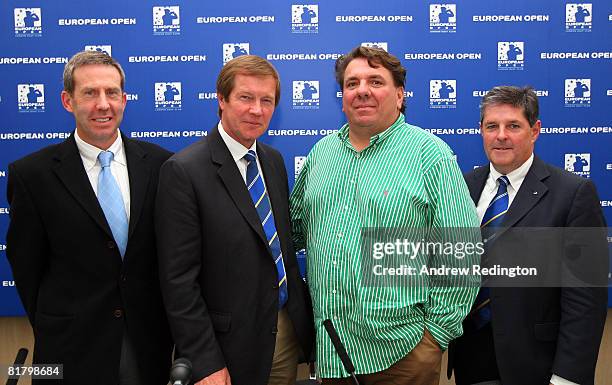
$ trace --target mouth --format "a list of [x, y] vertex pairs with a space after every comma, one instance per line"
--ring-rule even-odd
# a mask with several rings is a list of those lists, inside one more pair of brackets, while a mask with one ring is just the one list
[[98, 118], [92, 119], [96, 122], [101, 123], [105, 123], [110, 121], [112, 119], [109, 117], [105, 117], [107, 118]]

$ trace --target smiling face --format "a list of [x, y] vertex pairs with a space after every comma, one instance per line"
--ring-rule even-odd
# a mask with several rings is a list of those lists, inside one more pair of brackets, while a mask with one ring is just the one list
[[378, 134], [393, 124], [399, 115], [403, 100], [403, 87], [395, 87], [390, 70], [382, 66], [371, 68], [366, 59], [360, 57], [352, 60], [347, 66], [344, 74], [343, 95], [343, 105], [342, 109], [346, 114], [351, 130], [366, 130], [372, 135]]
[[256, 76], [236, 74], [234, 81], [234, 86], [227, 98], [218, 93], [219, 108], [222, 112], [221, 119], [223, 127], [228, 134], [246, 148], [250, 148], [253, 144], [267, 129], [275, 107], [276, 81], [273, 76]]
[[116, 139], [127, 101], [126, 96], [121, 87], [121, 77], [119, 72], [115, 67], [108, 65], [93, 64], [80, 66], [73, 71], [74, 89], [72, 93], [63, 90], [61, 96], [63, 107], [74, 115], [78, 134], [85, 142], [104, 150], [108, 149]]
[[521, 166], [526, 161], [527, 161], [533, 152], [535, 142], [539, 136], [541, 125], [540, 119], [531, 127], [522, 109], [508, 104], [497, 104], [486, 107], [481, 125], [481, 131], [485, 151], [488, 158], [498, 172], [503, 174], [507, 174]]

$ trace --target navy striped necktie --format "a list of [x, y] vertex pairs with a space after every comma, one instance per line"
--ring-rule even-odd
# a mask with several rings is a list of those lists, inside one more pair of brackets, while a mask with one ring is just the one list
[[[510, 183], [508, 177], [504, 175], [497, 178], [499, 186], [496, 194], [491, 201], [485, 213], [481, 222], [481, 230], [485, 244], [485, 251], [487, 248], [487, 243], [493, 239], [496, 230], [502, 223], [509, 207], [509, 198], [507, 188]], [[480, 329], [491, 321], [490, 296], [490, 292], [489, 287], [482, 287], [478, 294], [473, 307], [470, 313], [476, 329]]]
[[250, 150], [242, 157], [248, 162], [246, 174], [246, 184], [262, 224], [263, 229], [266, 236], [271, 254], [277, 270], [279, 293], [279, 309], [283, 307], [286, 303], [288, 298], [287, 282], [280, 242], [275, 226], [274, 218], [267, 190], [260, 173], [257, 164], [257, 156], [254, 150]]

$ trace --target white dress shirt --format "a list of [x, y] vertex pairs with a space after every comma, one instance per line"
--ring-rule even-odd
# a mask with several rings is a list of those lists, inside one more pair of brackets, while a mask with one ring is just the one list
[[[237, 166], [242, 177], [246, 185], [246, 174], [248, 163], [244, 156], [249, 150], [253, 150], [257, 154], [256, 148], [257, 142], [255, 141], [252, 146], [248, 149], [229, 135], [225, 130], [221, 122], [218, 122], [218, 129], [222, 139], [226, 145], [230, 152]], [[261, 163], [257, 155], [257, 167], [263, 182], [266, 187], [265, 181], [264, 174], [261, 168]]]
[[[126, 156], [120, 133], [114, 143], [107, 150], [113, 152], [114, 156], [110, 166], [112, 175], [114, 176], [121, 192], [127, 216], [128, 222], [130, 218], [130, 190]], [[101, 167], [98, 156], [103, 150], [83, 141], [75, 130], [74, 134], [77, 147], [83, 163], [83, 165], [95, 194], [98, 195], [98, 179], [101, 171]]]
[[[498, 178], [503, 175], [490, 163], [490, 172], [477, 205], [477, 213], [481, 221], [491, 201], [496, 194], [499, 186]], [[524, 180], [526, 175], [533, 163], [534, 155], [532, 153], [528, 160], [524, 162], [521, 166], [506, 175], [510, 183], [507, 188], [509, 201], [509, 208], [511, 207], [512, 203]], [[580, 385], [553, 374], [550, 381], [554, 385]]]

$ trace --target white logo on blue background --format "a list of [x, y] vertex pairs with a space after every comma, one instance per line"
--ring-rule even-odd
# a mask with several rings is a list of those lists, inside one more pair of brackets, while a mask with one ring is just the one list
[[361, 46], [371, 48], [378, 48], [383, 49], [383, 50], [388, 52], [388, 43], [386, 42], [363, 42], [361, 45]]
[[456, 8], [456, 4], [430, 4], [429, 10], [430, 32], [443, 33], [452, 33], [456, 32], [457, 23]]
[[319, 81], [311, 80], [307, 81], [293, 81], [293, 109], [318, 109], [320, 104]]
[[564, 167], [566, 171], [572, 172], [576, 174], [586, 178], [590, 178], [591, 158], [591, 153], [566, 153], [565, 156], [565, 165]]
[[19, 112], [45, 112], [44, 84], [18, 84], [17, 87], [18, 104], [18, 108]]
[[110, 45], [86, 45], [84, 48], [85, 51], [94, 51], [103, 52], [110, 56], [112, 56], [112, 46]]
[[298, 177], [303, 168], [304, 164], [306, 160], [306, 156], [298, 156], [294, 157], [294, 171], [295, 179], [296, 181]]
[[319, 12], [318, 5], [314, 4], [295, 4], [291, 6], [292, 20], [292, 33], [318, 33], [319, 23]]
[[14, 28], [16, 37], [40, 37], [42, 34], [42, 15], [41, 8], [14, 8]]
[[457, 103], [456, 80], [452, 79], [434, 79], [430, 81], [430, 108], [456, 108]]
[[180, 6], [155, 6], [153, 9], [153, 35], [180, 35], [181, 28], [180, 21]]
[[566, 32], [590, 32], [592, 29], [592, 22], [593, 18], [592, 13], [592, 3], [568, 3], [566, 6]]
[[155, 107], [156, 111], [172, 111], [181, 110], [182, 104], [182, 91], [181, 82], [155, 82]]
[[591, 79], [585, 79], [565, 79], [565, 107], [590, 107], [591, 101]]
[[498, 70], [524, 70], [524, 42], [520, 42], [498, 42]]
[[223, 43], [223, 64], [225, 64], [231, 60], [237, 57], [250, 54], [250, 43]]

